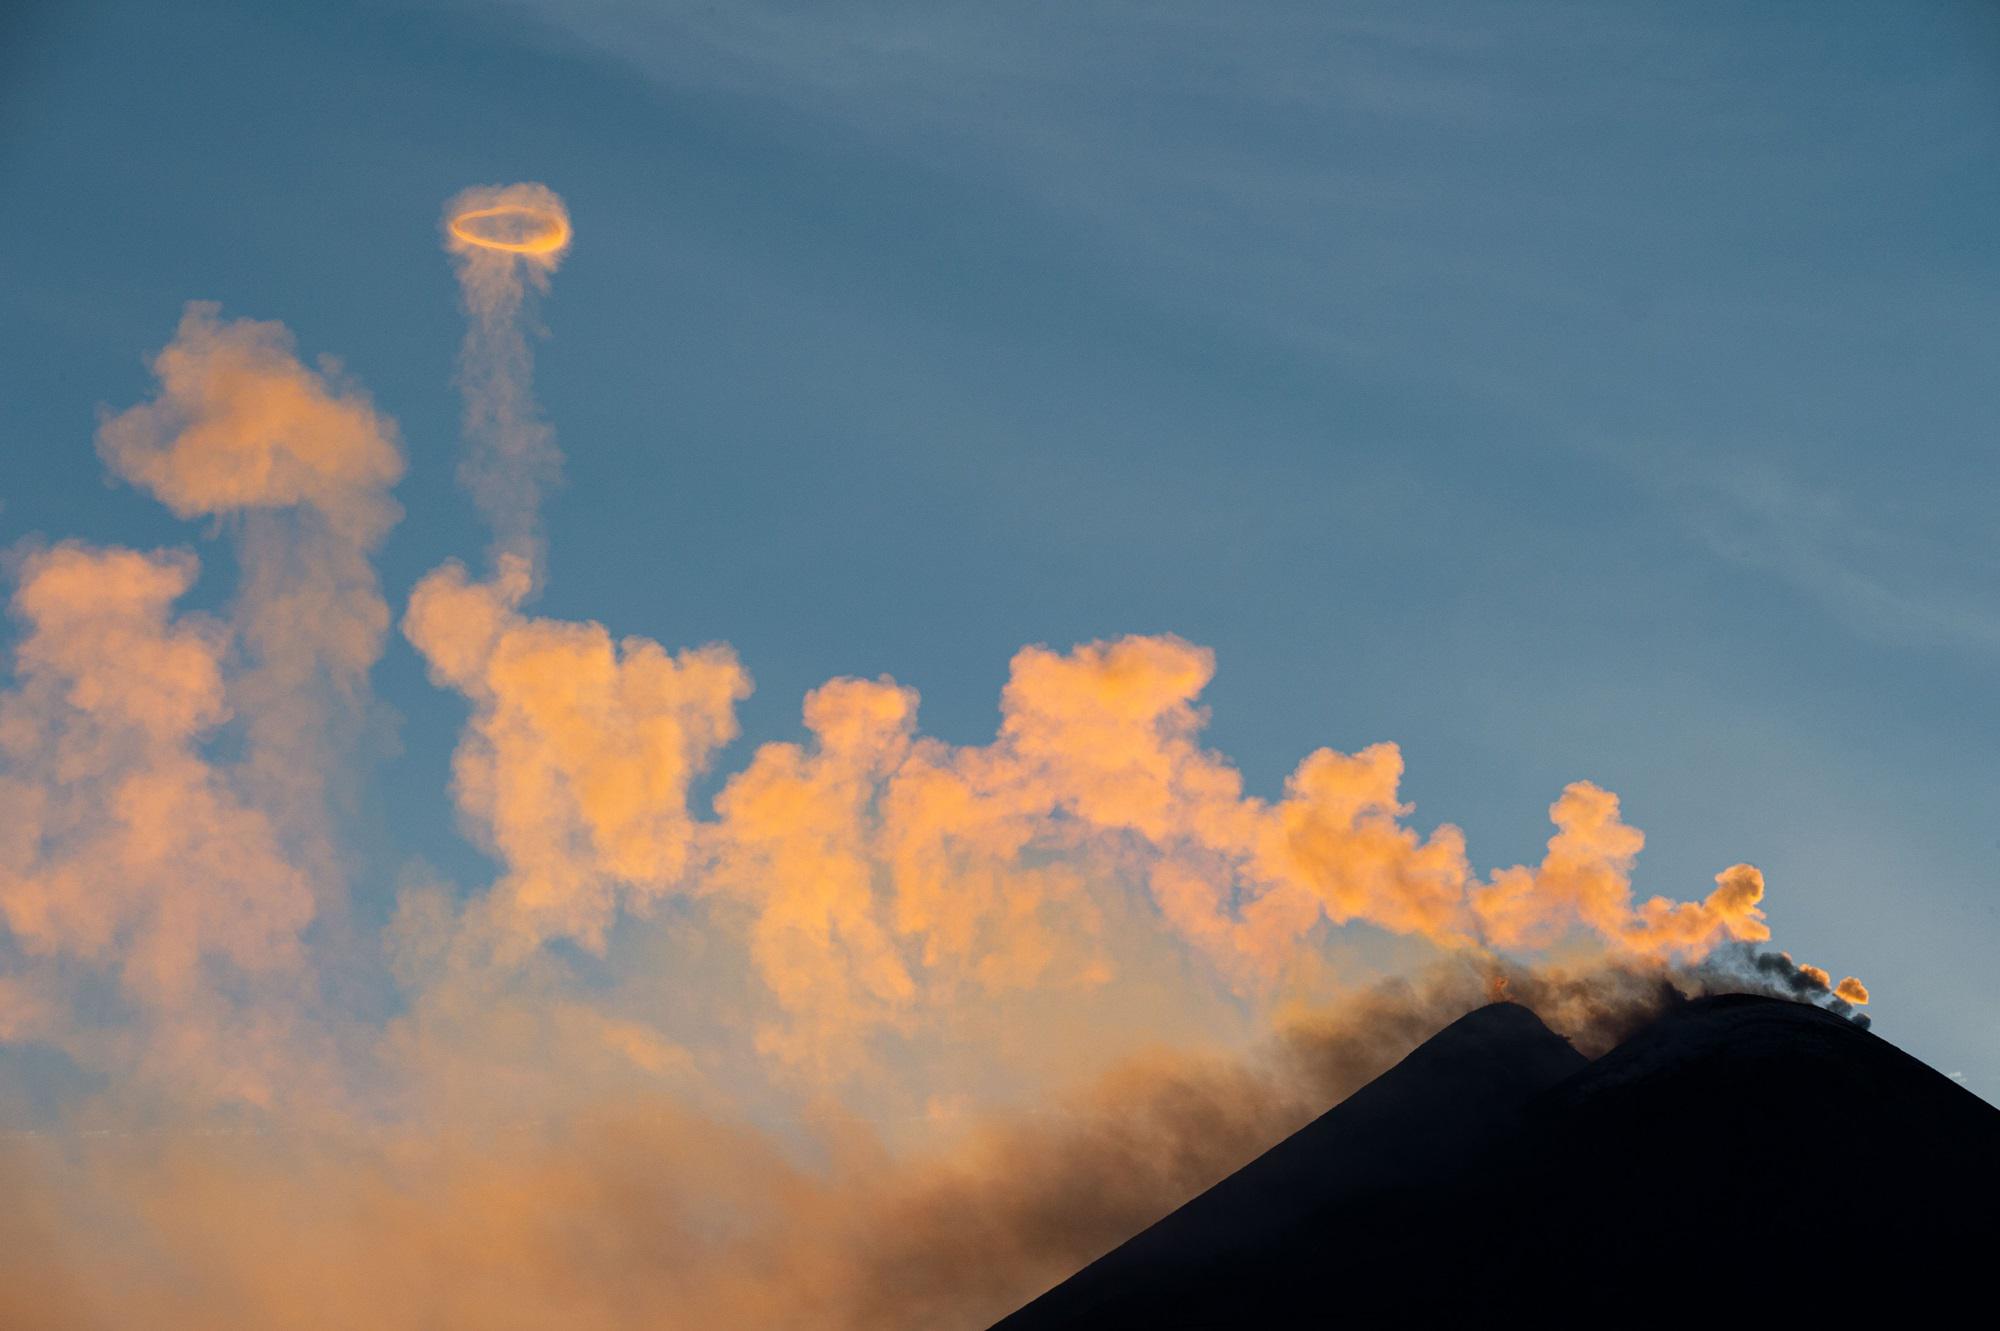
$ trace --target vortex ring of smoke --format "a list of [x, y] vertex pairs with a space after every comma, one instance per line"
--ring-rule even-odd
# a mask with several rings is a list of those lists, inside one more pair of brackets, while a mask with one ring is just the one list
[[[571, 238], [571, 229], [567, 218], [561, 212], [511, 204], [469, 210], [455, 215], [448, 222], [451, 234], [457, 239], [472, 246], [508, 253], [531, 255], [550, 255], [564, 250]], [[493, 222], [504, 218], [522, 224], [524, 234], [518, 240], [483, 232], [472, 224]], [[531, 231], [526, 228], [531, 224], [537, 228]]]

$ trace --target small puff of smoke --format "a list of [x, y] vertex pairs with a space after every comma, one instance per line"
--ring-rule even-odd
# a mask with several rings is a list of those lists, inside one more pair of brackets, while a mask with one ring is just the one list
[[393, 424], [375, 411], [363, 391], [341, 382], [331, 361], [318, 374], [298, 361], [290, 333], [281, 324], [246, 320], [222, 321], [214, 303], [190, 302], [173, 339], [150, 363], [161, 387], [156, 399], [106, 418], [98, 434], [99, 451], [116, 473], [149, 491], [179, 517], [308, 506], [319, 510], [349, 541], [370, 546], [397, 519], [398, 509], [388, 492], [404, 472]]
[[1871, 1019], [1853, 1009], [1858, 1005], [1849, 995], [1857, 992], [1865, 1004], [1867, 990], [1852, 976], [1829, 989], [1829, 973], [1818, 966], [1798, 963], [1786, 951], [1758, 953], [1746, 946], [1720, 948], [1686, 973], [1688, 985], [1696, 992], [1754, 992], [1812, 1003], [1845, 1018], [1866, 1030]]

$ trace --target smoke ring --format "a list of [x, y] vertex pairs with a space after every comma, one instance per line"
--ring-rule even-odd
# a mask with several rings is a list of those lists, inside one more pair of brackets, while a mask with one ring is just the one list
[[[461, 212], [449, 218], [448, 227], [453, 238], [467, 245], [507, 253], [538, 256], [558, 253], [567, 246], [571, 238], [569, 219], [559, 211], [518, 204], [501, 204]], [[474, 224], [494, 222], [504, 218], [522, 225], [524, 234], [516, 240], [483, 228], [475, 228]]]

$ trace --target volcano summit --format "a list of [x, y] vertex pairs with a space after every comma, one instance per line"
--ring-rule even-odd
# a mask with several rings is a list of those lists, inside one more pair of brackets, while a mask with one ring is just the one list
[[1521, 1006], [1494, 1003], [1455, 1022], [1385, 1074], [1247, 1166], [999, 1323], [994, 1331], [1140, 1327], [1319, 1327], [1360, 1315], [1563, 1314], [1643, 1296], [1660, 1313], [1729, 1299], [1972, 1293], [1990, 1259], [1995, 1227], [1986, 1206], [2000, 1184], [2000, 1112], [1858, 1025], [1817, 1008], [1770, 998], [1728, 995], [1681, 1003], [1593, 1063]]

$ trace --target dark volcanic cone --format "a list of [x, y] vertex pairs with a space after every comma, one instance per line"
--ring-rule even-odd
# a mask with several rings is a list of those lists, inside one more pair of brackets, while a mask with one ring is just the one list
[[1397, 1209], [1413, 1189], [1444, 1190], [1476, 1159], [1522, 1128], [1522, 1111], [1533, 1098], [1588, 1066], [1586, 1059], [1524, 1007], [1502, 1002], [1469, 1013], [1411, 1053], [1403, 1061], [1261, 1157], [999, 1324], [1004, 1329], [1186, 1323], [1168, 1320], [1202, 1304], [1202, 1294], [1229, 1288], [1325, 1235]]
[[1996, 1229], [1982, 1209], [2000, 1181], [2000, 1112], [1858, 1026], [1808, 1005], [1732, 995], [1683, 1003], [1592, 1064], [1523, 1008], [1501, 1003], [1467, 1015], [1377, 1080], [1245, 1168], [1000, 1323], [996, 1331], [1139, 1327], [1318, 1327], [1384, 1315], [1513, 1313], [1577, 1318], [1576, 1296], [1614, 1294], [1664, 1313], [1743, 1295], [1815, 1304], [1829, 1293], [1974, 1291]]
[[1541, 1099], [1520, 1138], [1492, 1157], [1481, 1193], [1494, 1208], [1486, 1265], [1498, 1270], [1559, 1254], [1573, 1283], [1603, 1290], [1687, 1284], [1714, 1290], [1788, 1290], [1800, 1296], [1864, 1288], [1916, 1293], [1984, 1284], [1999, 1231], [1989, 1209], [2000, 1183], [2000, 1111], [1899, 1049], [1839, 1016], [1806, 1004], [1732, 994], [1680, 1005]]

